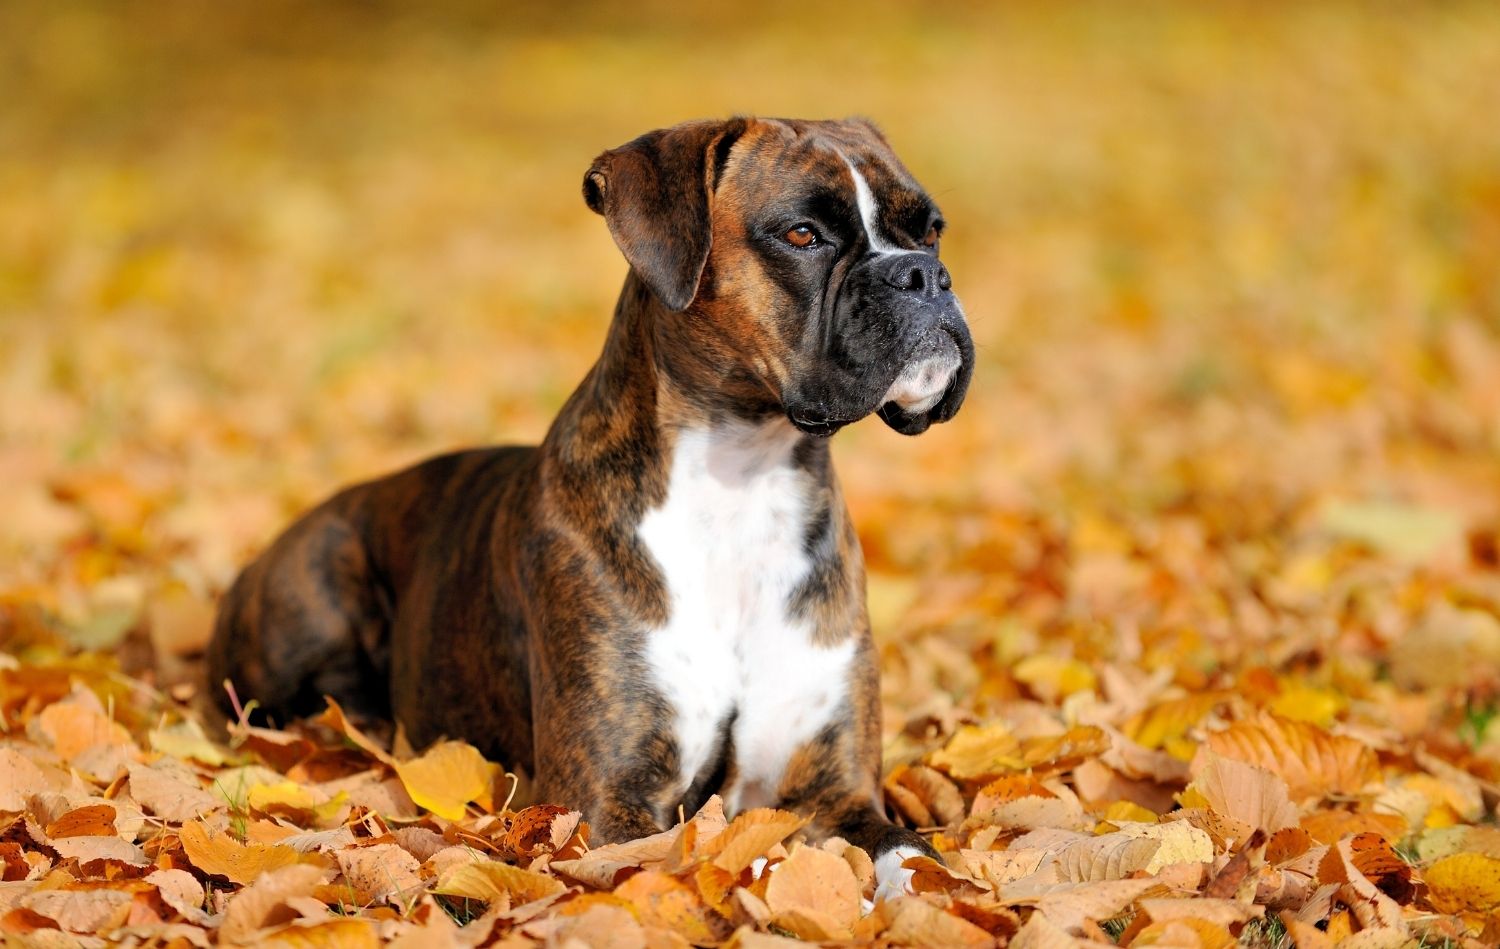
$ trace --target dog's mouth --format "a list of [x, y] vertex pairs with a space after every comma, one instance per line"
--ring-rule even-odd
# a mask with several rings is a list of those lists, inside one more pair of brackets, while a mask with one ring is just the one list
[[843, 427], [858, 419], [841, 419], [829, 417], [805, 410], [801, 411], [789, 411], [787, 414], [790, 421], [798, 430], [806, 434], [822, 438], [830, 437]]
[[886, 388], [877, 397], [867, 394], [862, 397], [853, 391], [816, 398], [793, 399], [784, 409], [791, 424], [805, 434], [822, 438], [830, 437], [842, 428], [874, 413], [892, 429], [903, 434], [919, 434], [935, 422], [946, 421], [956, 411], [967, 384], [972, 356], [972, 345], [963, 329], [935, 323], [917, 341]]
[[962, 363], [961, 353], [956, 342], [950, 333], [939, 327], [935, 328], [922, 338], [905, 366], [881, 399], [881, 412], [898, 411], [911, 416], [922, 414], [932, 409], [948, 391], [957, 375]]
[[877, 414], [888, 427], [901, 434], [916, 435], [926, 431], [933, 423], [947, 421], [957, 410], [963, 399], [972, 367], [972, 346], [966, 332], [941, 324], [924, 336], [882, 400]]

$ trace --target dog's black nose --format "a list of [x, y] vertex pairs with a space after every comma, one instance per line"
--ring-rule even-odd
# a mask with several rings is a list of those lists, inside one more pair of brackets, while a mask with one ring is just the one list
[[934, 295], [950, 290], [952, 283], [950, 275], [945, 266], [937, 259], [929, 254], [913, 252], [893, 256], [884, 266], [883, 280], [889, 285], [899, 290], [924, 293], [928, 295]]

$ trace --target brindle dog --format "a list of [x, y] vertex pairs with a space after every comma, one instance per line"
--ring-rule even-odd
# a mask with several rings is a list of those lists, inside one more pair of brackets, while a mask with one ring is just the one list
[[298, 520], [242, 574], [222, 602], [210, 654], [210, 674], [281, 720], [318, 711], [329, 694], [357, 716], [396, 718], [417, 747], [445, 736], [469, 740], [490, 757], [534, 774], [539, 797], [580, 807], [601, 841], [653, 834], [718, 792], [731, 810], [770, 804], [811, 815], [816, 833], [841, 835], [870, 851], [888, 884], [907, 855], [931, 850], [917, 834], [892, 825], [881, 810], [878, 671], [866, 613], [862, 554], [830, 463], [827, 435], [874, 412], [896, 431], [915, 435], [959, 410], [972, 372], [973, 344], [938, 251], [944, 219], [869, 122], [739, 119], [693, 122], [650, 133], [600, 156], [585, 175], [583, 192], [631, 264], [602, 353], [538, 447], [504, 447], [453, 453], [339, 493]]

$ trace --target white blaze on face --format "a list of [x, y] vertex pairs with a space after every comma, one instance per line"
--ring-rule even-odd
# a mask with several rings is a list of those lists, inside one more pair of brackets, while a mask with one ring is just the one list
[[846, 156], [844, 160], [853, 178], [856, 192], [856, 200], [870, 249], [878, 254], [904, 253], [902, 249], [886, 242], [878, 233], [878, 205], [872, 191], [864, 177]]

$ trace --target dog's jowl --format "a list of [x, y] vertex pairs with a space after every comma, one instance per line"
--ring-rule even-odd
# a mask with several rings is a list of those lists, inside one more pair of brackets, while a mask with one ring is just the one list
[[330, 694], [355, 715], [395, 718], [416, 746], [444, 737], [467, 739], [495, 759], [534, 774], [540, 798], [581, 807], [600, 841], [654, 834], [717, 792], [732, 810], [771, 804], [810, 815], [814, 832], [841, 835], [872, 852], [885, 885], [899, 879], [902, 858], [929, 849], [917, 834], [892, 826], [881, 810], [877, 666], [866, 613], [862, 556], [829, 459], [827, 435], [872, 413], [906, 435], [951, 418], [963, 400], [973, 364], [972, 343], [939, 250], [944, 223], [937, 208], [869, 123], [740, 119], [686, 124], [648, 134], [601, 155], [583, 177], [584, 200], [602, 217], [631, 266], [599, 360], [564, 407], [541, 445], [458, 452], [341, 492], [300, 519], [244, 572], [223, 600], [212, 646], [210, 674], [278, 720], [317, 711]]

